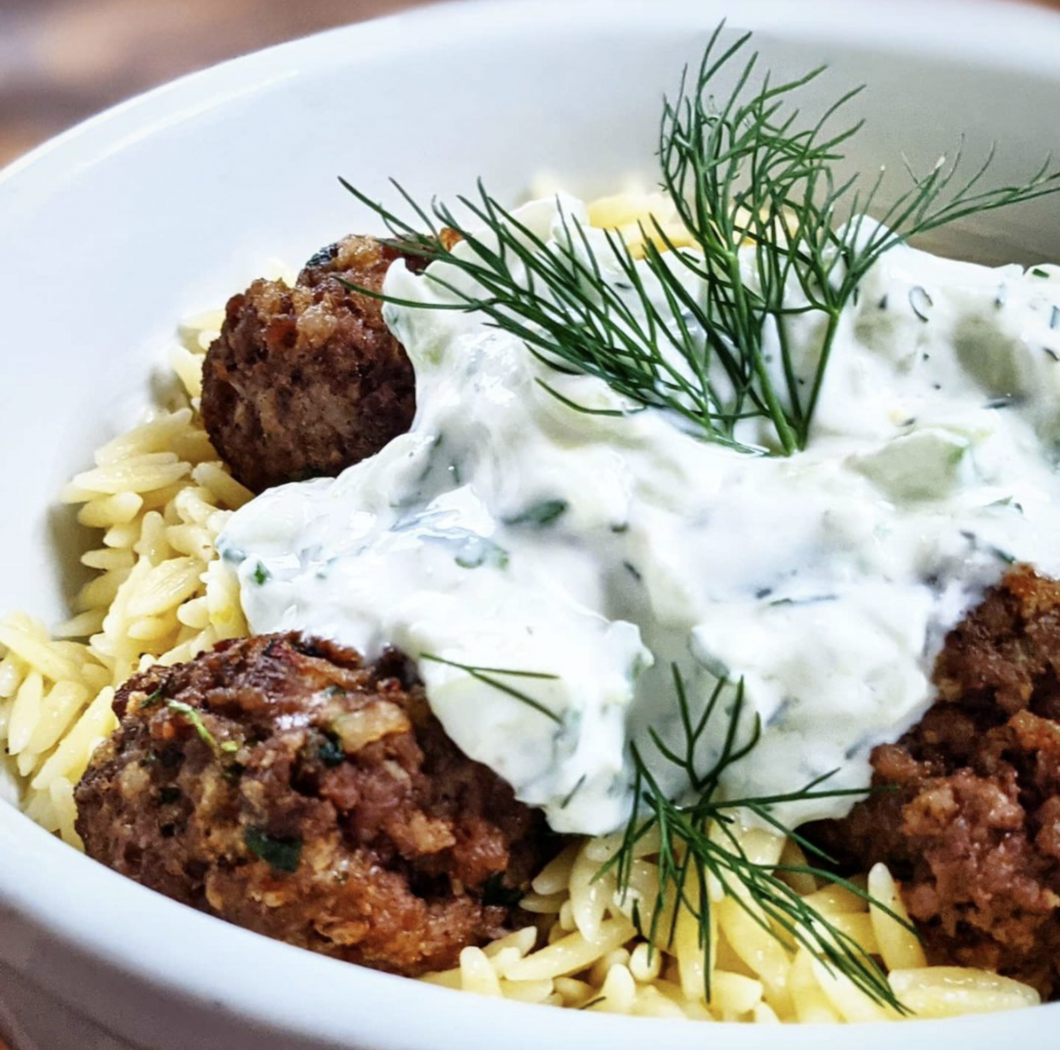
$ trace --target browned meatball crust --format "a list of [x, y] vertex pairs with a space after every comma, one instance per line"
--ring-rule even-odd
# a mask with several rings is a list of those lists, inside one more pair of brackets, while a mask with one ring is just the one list
[[138, 674], [120, 690], [113, 704], [121, 726], [96, 752], [76, 791], [79, 833], [90, 856], [177, 900], [288, 943], [388, 971], [411, 975], [455, 965], [461, 949], [504, 933], [514, 903], [541, 861], [545, 837], [542, 817], [516, 801], [510, 788], [486, 767], [463, 757], [427, 709], [421, 687], [410, 682], [407, 662], [395, 653], [367, 668], [354, 650], [290, 634], [261, 636], [222, 644], [190, 663]]
[[255, 280], [245, 292], [228, 300], [222, 331], [205, 358], [201, 415], [212, 442], [237, 479], [256, 492], [275, 485], [316, 476], [334, 476], [348, 466], [377, 452], [396, 436], [408, 430], [415, 411], [414, 373], [405, 351], [384, 325], [380, 300], [348, 290], [340, 280], [378, 292], [387, 269], [399, 254], [373, 238], [352, 236], [315, 255], [291, 288], [281, 281]]
[[988, 968], [1032, 984], [1047, 998], [1060, 995], [1060, 584], [1019, 566], [1006, 576], [948, 637], [934, 669], [939, 697], [920, 723], [893, 745], [878, 747], [873, 754], [874, 786], [883, 789], [855, 807], [847, 820], [823, 829], [822, 840], [861, 868], [883, 860], [904, 883], [904, 902], [922, 934], [930, 961]]

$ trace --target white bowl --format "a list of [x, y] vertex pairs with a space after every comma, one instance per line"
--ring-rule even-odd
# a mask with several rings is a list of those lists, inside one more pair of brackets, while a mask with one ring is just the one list
[[[827, 60], [833, 71], [810, 93], [824, 99], [857, 82], [870, 85], [856, 106], [869, 120], [851, 163], [868, 172], [904, 153], [923, 167], [964, 133], [972, 150], [997, 139], [999, 179], [1025, 175], [1049, 149], [1060, 155], [1060, 18], [1035, 9], [978, 3], [740, 2], [591, 2], [499, 3], [439, 7], [286, 45], [198, 74], [111, 110], [39, 149], [0, 175], [0, 311], [4, 334], [0, 466], [5, 488], [0, 534], [4, 607], [59, 619], [77, 535], [54, 498], [69, 474], [88, 465], [92, 448], [125, 425], [147, 403], [150, 375], [180, 316], [221, 302], [275, 256], [295, 261], [367, 220], [334, 180], [339, 173], [380, 192], [391, 173], [420, 195], [467, 190], [480, 173], [499, 197], [513, 199], [544, 169], [584, 195], [610, 190], [632, 171], [650, 172], [660, 99], [721, 18], [757, 30], [756, 45], [778, 72], [798, 72]], [[569, 1046], [639, 1047], [648, 1039], [676, 1050], [719, 1037], [694, 1024], [625, 1019], [484, 1000], [364, 970], [275, 943], [175, 904], [82, 857], [0, 801], [0, 1021], [28, 1048], [196, 1050], [304, 1050], [337, 1047], [419, 1050]], [[913, 1050], [943, 1043], [981, 1049], [1007, 1041], [1047, 1041], [1060, 1022], [1060, 1004], [1014, 1014], [843, 1031], [788, 1030], [784, 1042], [797, 1050], [855, 1040], [866, 1050], [902, 1041]], [[1060, 260], [1060, 220], [1055, 199], [988, 216], [963, 235], [963, 248], [985, 257]], [[724, 1045], [750, 1049], [773, 1044], [775, 1033], [751, 1027], [725, 1030]]]

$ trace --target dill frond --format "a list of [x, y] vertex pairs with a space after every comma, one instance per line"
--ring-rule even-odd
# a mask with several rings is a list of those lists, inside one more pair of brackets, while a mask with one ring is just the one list
[[[658, 146], [661, 187], [670, 196], [695, 248], [678, 247], [658, 219], [641, 228], [644, 259], [638, 260], [616, 230], [592, 238], [582, 223], [559, 207], [560, 236], [546, 242], [479, 184], [475, 196], [457, 198], [464, 219], [445, 203], [418, 204], [397, 182], [392, 183], [414, 214], [408, 222], [343, 179], [344, 187], [383, 221], [397, 249], [445, 266], [428, 271], [428, 278], [451, 295], [452, 303], [400, 302], [409, 307], [478, 311], [488, 323], [515, 335], [544, 363], [561, 372], [591, 375], [603, 380], [634, 409], [648, 407], [669, 410], [687, 421], [699, 436], [746, 452], [791, 454], [806, 447], [841, 315], [867, 270], [891, 247], [956, 220], [1060, 191], [1060, 174], [1047, 159], [1023, 184], [989, 188], [984, 183], [994, 153], [966, 173], [961, 149], [922, 176], [905, 166], [912, 184], [872, 220], [885, 172], [862, 190], [857, 175], [840, 181], [833, 172], [862, 123], [832, 126], [862, 88], [850, 89], [807, 126], [794, 102], [799, 92], [824, 73], [824, 67], [777, 85], [768, 73], [754, 86], [759, 53], [742, 58], [751, 34], [722, 46], [723, 24], [715, 30], [691, 83], [687, 69], [677, 96], [664, 102]], [[791, 320], [817, 314], [824, 330], [816, 354], [796, 356], [791, 344]], [[767, 424], [765, 445], [740, 439], [738, 425], [755, 418]], [[720, 102], [711, 89], [735, 67], [735, 85]], [[571, 408], [591, 413], [601, 411], [574, 403], [541, 379], [541, 385]], [[779, 366], [769, 361], [765, 342], [773, 334], [779, 347]], [[446, 274], [472, 278], [458, 284]]]
[[474, 679], [515, 699], [560, 725], [564, 724], [562, 718], [540, 701], [512, 685], [501, 680], [501, 678], [516, 678], [540, 680], [558, 680], [559, 675], [529, 671], [470, 665], [425, 652], [420, 655], [421, 659], [451, 667], [462, 671]]
[[[843, 975], [877, 1004], [906, 1013], [876, 960], [850, 935], [833, 924], [781, 878], [785, 874], [809, 874], [823, 882], [841, 886], [885, 912], [915, 934], [909, 922], [824, 865], [833, 860], [817, 846], [776, 819], [770, 809], [776, 803], [868, 794], [866, 790], [821, 788], [827, 775], [785, 795], [727, 800], [719, 791], [720, 778], [727, 768], [752, 752], [758, 738], [757, 719], [747, 742], [737, 744], [744, 703], [742, 683], [737, 684], [723, 730], [724, 742], [718, 759], [702, 773], [697, 767], [696, 753], [715, 713], [719, 696], [731, 686], [725, 679], [718, 683], [703, 714], [694, 722], [681, 676], [675, 666], [673, 673], [684, 734], [683, 753], [668, 748], [652, 733], [653, 743], [665, 760], [682, 768], [691, 786], [686, 797], [676, 802], [665, 794], [636, 745], [631, 746], [634, 770], [634, 804], [618, 850], [599, 872], [615, 871], [619, 894], [628, 893], [637, 844], [649, 834], [658, 834], [659, 891], [646, 919], [638, 913], [638, 928], [650, 945], [671, 944], [680, 908], [686, 909], [697, 923], [699, 945], [704, 955], [704, 996], [710, 1001], [712, 961], [710, 880], [738, 905], [752, 921], [786, 947], [792, 943], [805, 947], [832, 972]], [[763, 864], [749, 857], [733, 827], [742, 810], [753, 815], [777, 832], [795, 840], [809, 856], [822, 862], [801, 865]], [[670, 916], [669, 928], [663, 929], [665, 917]]]

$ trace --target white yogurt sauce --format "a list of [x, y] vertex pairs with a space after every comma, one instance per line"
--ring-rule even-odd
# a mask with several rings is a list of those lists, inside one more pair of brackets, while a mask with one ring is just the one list
[[[945, 634], [1015, 558], [1060, 574], [1060, 269], [980, 268], [902, 247], [889, 252], [869, 273], [841, 321], [808, 450], [792, 457], [750, 456], [697, 439], [662, 411], [644, 411], [619, 418], [578, 413], [542, 389], [540, 377], [578, 404], [616, 408], [622, 401], [599, 379], [561, 376], [476, 314], [387, 306], [386, 319], [416, 365], [418, 409], [412, 430], [339, 477], [284, 486], [263, 494], [234, 516], [220, 541], [225, 558], [239, 565], [243, 605], [254, 632], [295, 629], [340, 640], [373, 657], [390, 644], [416, 659], [434, 712], [464, 753], [490, 766], [559, 831], [597, 834], [615, 829], [629, 814], [632, 790], [631, 742], [674, 798], [688, 788], [688, 778], [652, 743], [650, 729], [676, 751], [685, 746], [673, 681], [678, 667], [695, 717], [722, 676], [743, 681], [745, 710], [761, 716], [761, 741], [722, 778], [729, 798], [786, 794], [831, 771], [828, 788], [863, 788], [870, 780], [869, 751], [913, 725], [931, 700], [931, 666]], [[385, 291], [408, 301], [448, 301], [453, 294], [395, 264]], [[846, 813], [849, 797], [778, 804], [775, 815], [789, 824]], [[718, 753], [735, 686], [729, 685], [696, 762], [704, 770]], [[518, 214], [544, 238], [563, 236], [554, 202], [536, 202]], [[820, 333], [810, 324], [794, 333], [795, 353], [813, 366]], [[452, 663], [555, 676], [475, 678]], [[551, 717], [497, 687], [498, 682], [532, 697]], [[593, 230], [600, 260], [609, 253]]]

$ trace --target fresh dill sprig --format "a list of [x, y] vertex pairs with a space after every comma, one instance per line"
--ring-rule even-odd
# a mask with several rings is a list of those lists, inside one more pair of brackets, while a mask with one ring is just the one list
[[[676, 99], [665, 100], [659, 138], [661, 186], [670, 196], [696, 250], [679, 247], [654, 217], [642, 231], [645, 257], [640, 265], [616, 230], [603, 232], [603, 250], [577, 219], [560, 209], [561, 236], [548, 243], [495, 200], [480, 183], [475, 198], [458, 197], [468, 221], [440, 201], [423, 207], [395, 181], [394, 186], [412, 209], [417, 228], [342, 179], [343, 185], [385, 223], [396, 247], [427, 262], [444, 261], [472, 282], [453, 282], [440, 267], [428, 276], [455, 298], [448, 304], [401, 303], [413, 307], [480, 311], [489, 323], [520, 337], [537, 357], [559, 371], [599, 377], [631, 407], [669, 409], [689, 421], [702, 437], [746, 451], [792, 453], [806, 446], [841, 315], [866, 272], [888, 249], [955, 220], [1060, 191], [1060, 170], [1051, 170], [1049, 158], [1024, 184], [990, 188], [983, 184], [994, 153], [965, 174], [960, 150], [921, 176], [906, 165], [912, 184], [872, 221], [867, 216], [879, 199], [884, 172], [862, 191], [856, 177], [839, 179], [833, 171], [862, 122], [832, 129], [834, 119], [862, 89], [849, 90], [808, 127], [791, 100], [825, 68], [776, 84], [767, 73], [756, 87], [757, 51], [742, 59], [750, 33], [724, 47], [721, 24], [714, 32], [690, 85], [687, 69]], [[791, 344], [791, 321], [816, 314], [823, 327], [819, 350], [800, 360]], [[767, 422], [767, 448], [741, 440], [736, 428], [748, 418]], [[732, 71], [735, 84], [719, 102], [711, 89]], [[576, 404], [541, 379], [539, 383], [573, 409], [594, 413], [602, 411]], [[603, 414], [623, 415], [627, 409], [606, 409]]]
[[[741, 812], [748, 812], [826, 864], [832, 860], [818, 846], [774, 817], [772, 807], [781, 803], [827, 798], [866, 796], [867, 790], [821, 788], [829, 773], [790, 793], [731, 799], [719, 794], [721, 778], [728, 768], [752, 752], [761, 734], [757, 717], [747, 741], [739, 742], [744, 704], [743, 682], [736, 685], [732, 704], [727, 710], [719, 756], [707, 770], [700, 770], [698, 755], [730, 682], [719, 679], [701, 714], [694, 719], [682, 675], [675, 665], [672, 674], [684, 738], [681, 752], [672, 750], [653, 729], [648, 736], [664, 759], [682, 769], [690, 785], [686, 801], [674, 801], [665, 794], [635, 743], [630, 748], [634, 769], [633, 808], [617, 852], [600, 868], [597, 878], [614, 869], [620, 896], [629, 892], [637, 846], [649, 834], [658, 833], [659, 891], [645, 925], [637, 904], [634, 908], [634, 925], [651, 946], [670, 943], [675, 934], [679, 906], [686, 908], [697, 922], [704, 959], [704, 995], [711, 997], [711, 902], [708, 883], [712, 879], [762, 929], [783, 944], [802, 944], [831, 971], [845, 976], [875, 1002], [906, 1013], [878, 964], [851, 935], [831, 922], [780, 877], [786, 874], [806, 874], [846, 889], [916, 933], [908, 921], [835, 872], [816, 864], [766, 864], [750, 859], [733, 827]], [[471, 665], [424, 653], [421, 658], [459, 669], [558, 722], [562, 719], [534, 698], [496, 677], [557, 680], [556, 674]], [[661, 929], [666, 914], [672, 915], [668, 930]]]
[[[665, 794], [637, 746], [631, 746], [634, 769], [634, 806], [617, 852], [600, 870], [599, 875], [614, 870], [620, 895], [629, 892], [638, 843], [654, 832], [659, 838], [657, 853], [659, 890], [646, 924], [637, 907], [634, 922], [651, 947], [673, 942], [679, 910], [685, 908], [697, 922], [699, 944], [704, 954], [704, 995], [710, 1001], [712, 960], [710, 885], [712, 881], [760, 927], [787, 947], [791, 942], [805, 947], [832, 972], [843, 975], [876, 1003], [906, 1013], [878, 964], [853, 937], [826, 918], [781, 878], [785, 874], [807, 874], [856, 894], [915, 933], [911, 924], [848, 880], [817, 864], [765, 864], [749, 858], [734, 827], [740, 811], [748, 811], [825, 864], [832, 860], [819, 847], [774, 817], [770, 808], [777, 803], [848, 796], [865, 796], [865, 790], [820, 788], [827, 775], [787, 794], [766, 797], [727, 799], [719, 795], [720, 780], [726, 769], [752, 751], [760, 735], [757, 718], [748, 741], [737, 744], [744, 702], [743, 683], [736, 684], [719, 757], [708, 769], [701, 771], [695, 758], [721, 698], [731, 683], [720, 679], [701, 715], [694, 722], [682, 677], [675, 665], [673, 674], [684, 737], [682, 753], [669, 748], [653, 730], [652, 742], [667, 761], [680, 767], [691, 783], [686, 801], [674, 801]], [[671, 916], [668, 929], [662, 929], [667, 913]]]
[[[800, 110], [785, 105], [794, 94], [824, 73], [822, 66], [794, 80], [774, 85], [768, 73], [757, 90], [749, 87], [759, 56], [754, 52], [737, 72], [736, 89], [719, 105], [708, 92], [714, 79], [745, 47], [751, 34], [745, 34], [718, 55], [720, 25], [706, 49], [692, 91], [683, 84], [677, 100], [665, 102], [659, 145], [663, 184], [700, 252], [675, 250], [670, 254], [704, 282], [705, 301], [684, 303], [707, 332], [711, 349], [733, 379], [735, 408], [749, 402], [772, 422], [783, 452], [805, 448], [841, 313], [867, 271], [889, 248], [959, 219], [1060, 191], [1060, 170], [1051, 170], [1048, 157], [1025, 184], [983, 189], [982, 182], [993, 160], [993, 149], [979, 166], [964, 175], [960, 146], [949, 163], [943, 158], [922, 177], [905, 165], [912, 182], [873, 222], [869, 217], [884, 182], [884, 169], [863, 193], [855, 176], [837, 182], [833, 167], [844, 159], [843, 146], [859, 132], [862, 121], [831, 131], [832, 120], [862, 89], [849, 90], [810, 127], [798, 131]], [[817, 361], [808, 369], [791, 354], [787, 318], [804, 313], [820, 314], [826, 325]], [[780, 345], [782, 383], [769, 367], [763, 342], [772, 331]], [[645, 246], [653, 271], [665, 266], [659, 247], [650, 238]], [[749, 282], [741, 263], [745, 244], [754, 254]], [[653, 230], [664, 249], [674, 247], [657, 221]], [[799, 289], [806, 302], [791, 304], [792, 285]]]
[[463, 671], [473, 678], [525, 704], [558, 724], [563, 725], [563, 719], [537, 699], [505, 682], [498, 680], [497, 676], [543, 680], [558, 680], [558, 675], [547, 673], [471, 665], [447, 659], [431, 653], [422, 653], [420, 658], [454, 668]]

